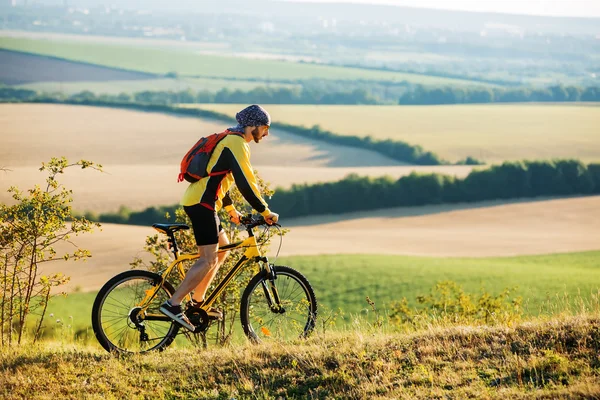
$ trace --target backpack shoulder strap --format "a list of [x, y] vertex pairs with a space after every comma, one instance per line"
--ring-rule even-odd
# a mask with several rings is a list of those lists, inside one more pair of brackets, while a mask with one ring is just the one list
[[[226, 130], [226, 131], [219, 133], [216, 134], [217, 136], [216, 140], [215, 140], [213, 148], [212, 148], [210, 153], [214, 152], [214, 150], [219, 142], [220, 142], [228, 136], [230, 135], [234, 135], [239, 136], [243, 138], [243, 134], [242, 133]], [[214, 176], [223, 175], [228, 173], [228, 171], [220, 171], [222, 172], [209, 173], [208, 176]]]

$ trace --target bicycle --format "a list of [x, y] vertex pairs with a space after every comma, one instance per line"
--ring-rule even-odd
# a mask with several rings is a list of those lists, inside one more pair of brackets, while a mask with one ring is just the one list
[[[245, 248], [243, 255], [225, 276], [207, 296], [200, 309], [187, 307], [186, 312], [195, 329], [192, 333], [159, 311], [160, 305], [173, 294], [175, 288], [167, 279], [174, 270], [182, 280], [186, 274], [182, 263], [200, 258], [198, 254], [181, 254], [175, 236], [175, 232], [191, 229], [187, 224], [152, 224], [154, 229], [168, 236], [168, 244], [175, 260], [160, 274], [145, 270], [132, 270], [123, 272], [113, 277], [101, 288], [94, 302], [92, 312], [92, 325], [95, 336], [104, 349], [110, 352], [141, 353], [157, 350], [162, 351], [172, 343], [181, 330], [187, 335], [194, 334], [205, 335], [212, 322], [206, 311], [213, 305], [218, 297], [246, 265], [257, 262], [260, 266], [259, 272], [250, 280], [241, 297], [240, 306], [240, 319], [245, 335], [253, 342], [273, 340], [290, 340], [307, 337], [314, 328], [317, 314], [317, 302], [311, 285], [301, 273], [289, 267], [270, 264], [267, 257], [261, 254], [253, 229], [259, 226], [265, 226], [267, 230], [271, 228], [262, 217], [244, 216], [240, 221], [249, 235], [247, 239], [221, 247], [219, 252]], [[185, 298], [190, 305], [191, 294]], [[281, 238], [280, 225], [274, 224], [278, 229]]]

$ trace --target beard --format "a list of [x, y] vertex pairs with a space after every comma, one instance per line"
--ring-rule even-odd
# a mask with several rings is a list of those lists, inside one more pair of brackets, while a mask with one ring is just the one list
[[261, 138], [260, 133], [258, 127], [255, 127], [252, 131], [251, 133], [255, 142], [255, 143], [259, 143], [259, 142]]

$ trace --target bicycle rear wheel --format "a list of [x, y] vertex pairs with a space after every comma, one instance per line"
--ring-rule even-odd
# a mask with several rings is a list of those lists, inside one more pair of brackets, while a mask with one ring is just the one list
[[161, 284], [162, 278], [158, 275], [149, 271], [137, 270], [131, 270], [117, 275], [107, 282], [99, 292], [94, 302], [92, 313], [92, 324], [95, 335], [102, 347], [108, 351], [139, 353], [155, 350], [162, 350], [172, 343], [178, 332], [180, 326], [159, 311], [160, 305], [172, 296], [174, 289], [170, 283], [165, 281], [159, 289], [156, 295], [145, 305], [140, 304], [144, 299], [148, 291]]
[[[266, 271], [259, 272], [250, 282], [242, 295], [240, 317], [245, 334], [251, 340], [257, 342], [273, 340], [286, 341], [307, 337], [314, 328], [317, 311], [317, 302], [312, 287], [306, 278], [299, 272], [291, 268], [283, 266], [273, 266], [277, 278], [273, 279]], [[276, 304], [273, 284], [276, 288], [280, 305]]]

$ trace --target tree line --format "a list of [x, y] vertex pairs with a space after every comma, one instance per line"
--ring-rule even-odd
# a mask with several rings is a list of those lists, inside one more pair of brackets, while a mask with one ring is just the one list
[[527, 102], [600, 102], [600, 87], [553, 86], [546, 88], [493, 88], [475, 87], [469, 88], [453, 86], [437, 87], [418, 85], [413, 88], [400, 84], [366, 84], [360, 82], [352, 84], [361, 86], [350, 90], [344, 90], [342, 86], [334, 84], [319, 87], [313, 84], [301, 87], [275, 87], [263, 86], [244, 91], [239, 89], [233, 90], [224, 88], [214, 93], [206, 90], [195, 91], [190, 89], [179, 91], [143, 91], [130, 94], [126, 93], [116, 94], [96, 94], [90, 91], [84, 91], [68, 96], [61, 93], [39, 93], [33, 90], [5, 87], [0, 87], [0, 101], [31, 101], [41, 98], [49, 98], [62, 101], [103, 102], [131, 102], [143, 104], [171, 105], [178, 104], [214, 103], [231, 104], [237, 103], [248, 104], [260, 103], [269, 104], [371, 105], [395, 104], [406, 105], [419, 105]]
[[324, 89], [291, 87], [272, 87], [263, 86], [244, 91], [239, 89], [233, 90], [225, 88], [215, 92], [204, 90], [197, 91], [190, 89], [179, 91], [142, 91], [131, 94], [127, 93], [115, 94], [96, 94], [87, 90], [67, 96], [62, 93], [49, 93], [41, 94], [33, 90], [7, 87], [0, 88], [0, 101], [30, 101], [42, 97], [50, 97], [58, 100], [120, 102], [130, 102], [167, 105], [178, 104], [215, 103], [232, 104], [236, 103], [293, 104], [314, 104], [331, 105], [335, 104], [348, 105], [365, 105], [388, 104], [365, 88], [357, 88], [350, 90], [329, 91]]
[[[345, 213], [403, 206], [418, 206], [434, 204], [444, 204], [525, 198], [534, 198], [542, 196], [563, 196], [600, 194], [600, 163], [587, 165], [577, 160], [556, 160], [552, 161], [527, 161], [509, 162], [483, 169], [475, 169], [466, 177], [462, 179], [447, 175], [434, 173], [422, 174], [415, 173], [396, 179], [389, 177], [372, 178], [350, 175], [340, 181], [327, 183], [294, 185], [289, 189], [277, 189], [269, 202], [269, 206], [284, 218]], [[179, 206], [166, 206], [164, 207], [151, 207], [139, 212], [135, 212], [123, 207], [116, 213], [96, 215], [88, 214], [87, 218], [101, 222], [146, 225], [165, 220], [165, 213], [172, 215]]]
[[582, 87], [558, 85], [545, 88], [516, 88], [504, 89], [447, 87], [436, 88], [419, 85], [414, 90], [407, 92], [400, 97], [399, 104], [404, 105], [430, 105], [447, 104], [502, 103], [539, 102], [600, 102], [600, 87]]

